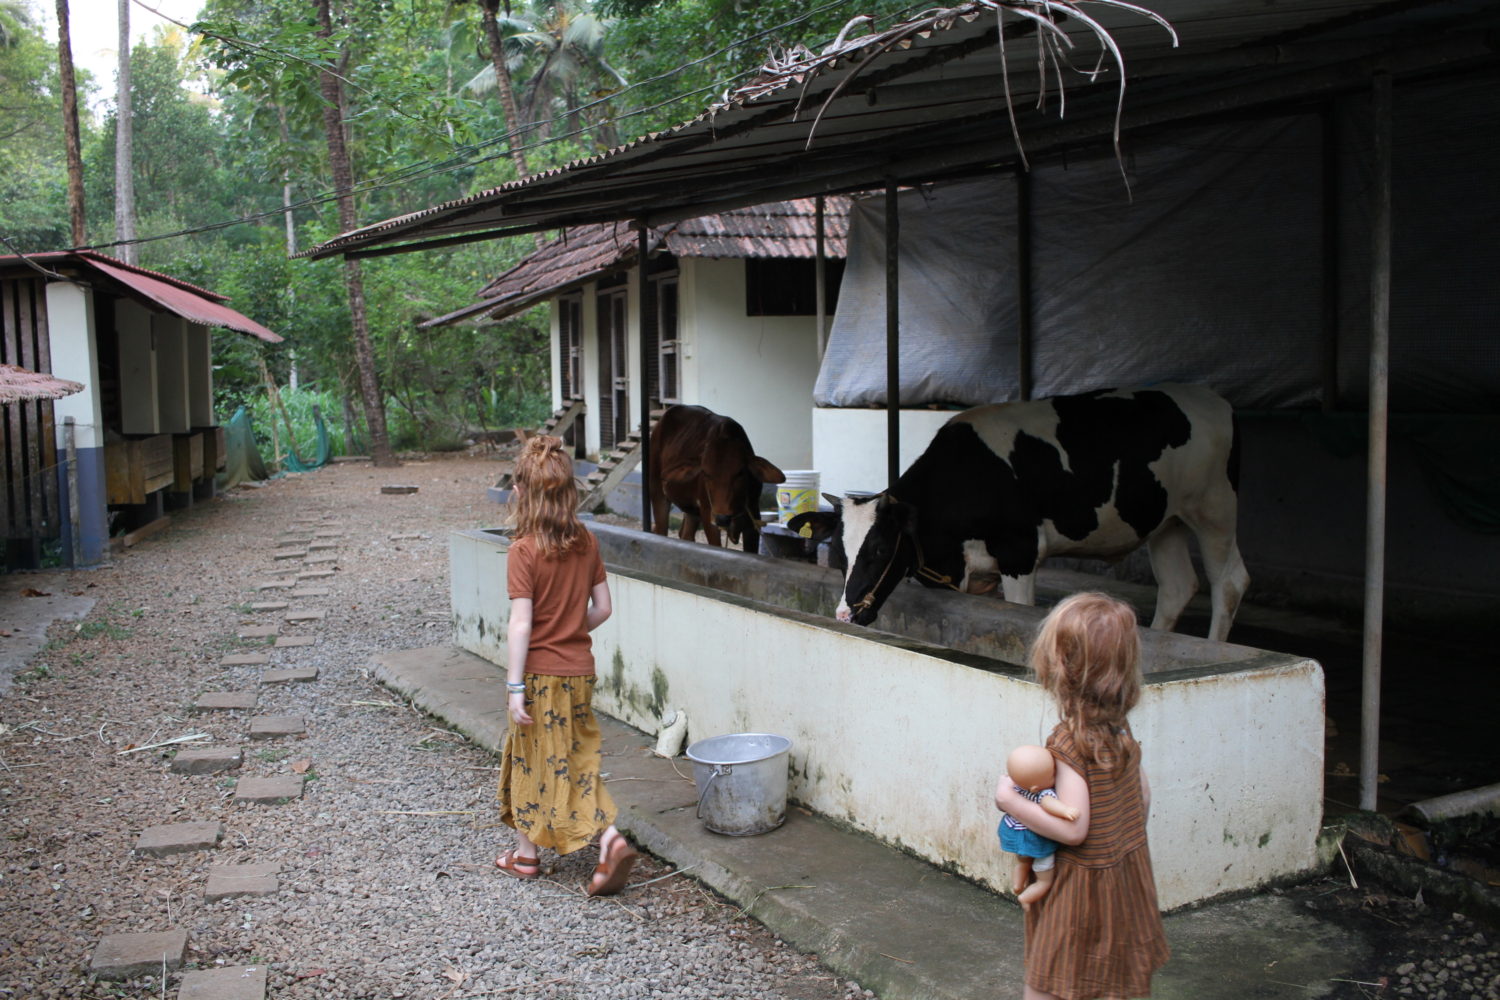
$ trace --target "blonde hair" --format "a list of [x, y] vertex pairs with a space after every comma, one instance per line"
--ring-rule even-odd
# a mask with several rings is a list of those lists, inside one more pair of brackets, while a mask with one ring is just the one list
[[555, 436], [541, 435], [527, 439], [515, 465], [512, 477], [519, 488], [512, 502], [512, 520], [517, 538], [532, 537], [539, 552], [545, 558], [567, 552], [577, 543], [586, 530], [576, 513], [579, 501], [572, 463], [563, 449], [563, 442]]
[[1127, 717], [1139, 700], [1142, 682], [1140, 641], [1135, 610], [1125, 602], [1101, 593], [1084, 591], [1064, 599], [1044, 618], [1031, 648], [1028, 663], [1042, 685], [1058, 704], [1062, 726], [1071, 734], [1084, 760], [1114, 769], [1124, 766], [1140, 750], [1129, 736]]

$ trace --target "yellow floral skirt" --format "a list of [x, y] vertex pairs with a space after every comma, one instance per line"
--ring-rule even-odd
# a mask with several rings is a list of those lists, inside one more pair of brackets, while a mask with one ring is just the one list
[[539, 845], [566, 855], [587, 845], [614, 821], [617, 809], [601, 778], [601, 734], [590, 705], [596, 678], [592, 676], [565, 677], [525, 674], [528, 712], [534, 721], [528, 726], [509, 725], [504, 738], [498, 792], [500, 819]]

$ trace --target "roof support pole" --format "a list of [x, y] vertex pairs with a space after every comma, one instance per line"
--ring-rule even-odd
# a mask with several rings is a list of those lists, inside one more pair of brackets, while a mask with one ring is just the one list
[[1389, 73], [1377, 72], [1372, 81], [1373, 182], [1370, 209], [1371, 224], [1370, 305], [1371, 328], [1369, 362], [1367, 527], [1365, 573], [1360, 788], [1360, 808], [1374, 811], [1377, 803], [1385, 558], [1388, 412], [1389, 408], [1389, 303], [1391, 284], [1392, 149], [1392, 81]]
[[652, 517], [651, 500], [652, 482], [650, 444], [652, 389], [650, 374], [654, 367], [654, 359], [649, 359], [648, 355], [657, 338], [649, 334], [655, 321], [653, 287], [648, 275], [648, 227], [642, 220], [638, 225], [637, 268], [639, 279], [638, 315], [639, 319], [639, 360], [640, 382], [639, 390], [640, 464], [642, 483], [642, 531], [652, 532]]
[[892, 177], [887, 181], [885, 196], [886, 303], [887, 402], [887, 444], [888, 488], [893, 490], [900, 474], [900, 395], [899, 328], [900, 301], [899, 288], [899, 234], [898, 185]]
[[826, 258], [825, 231], [826, 225], [825, 198], [820, 194], [815, 200], [815, 241], [816, 245], [815, 262], [815, 304], [817, 347], [817, 356], [820, 364], [825, 352], [827, 341], [826, 316]]
[[1031, 182], [1029, 171], [1023, 169], [1016, 172], [1016, 237], [1017, 343], [1018, 397], [1021, 401], [1031, 400], [1033, 391], [1032, 243]]

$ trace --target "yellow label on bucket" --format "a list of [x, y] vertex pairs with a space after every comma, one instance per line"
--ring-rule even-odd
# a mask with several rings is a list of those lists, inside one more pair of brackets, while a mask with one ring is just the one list
[[[776, 490], [776, 497], [781, 523], [785, 524], [793, 517], [800, 513], [815, 512], [818, 508], [818, 492], [816, 488], [783, 487]], [[811, 526], [804, 526], [799, 533], [804, 537], [811, 537], [812, 531]]]

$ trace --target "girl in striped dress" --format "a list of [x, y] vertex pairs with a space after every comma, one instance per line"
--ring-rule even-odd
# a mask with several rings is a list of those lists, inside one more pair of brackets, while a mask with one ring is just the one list
[[1146, 835], [1149, 788], [1126, 716], [1140, 698], [1140, 644], [1135, 613], [1127, 604], [1101, 593], [1079, 593], [1064, 600], [1044, 619], [1030, 653], [1030, 665], [1057, 705], [1060, 719], [1046, 743], [1056, 762], [1056, 793], [1081, 811], [1074, 822], [1058, 819], [1018, 792], [1008, 774], [1000, 777], [995, 796], [997, 806], [1043, 836], [1060, 842], [1052, 891], [1025, 913], [1025, 1000], [1087, 1000], [1149, 997], [1151, 975], [1166, 962], [1169, 954], [1159, 910]]

